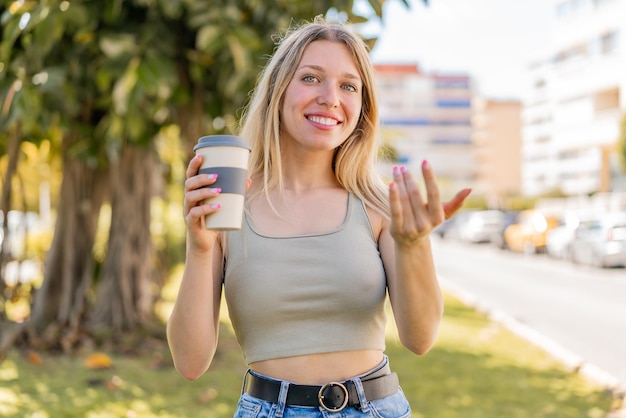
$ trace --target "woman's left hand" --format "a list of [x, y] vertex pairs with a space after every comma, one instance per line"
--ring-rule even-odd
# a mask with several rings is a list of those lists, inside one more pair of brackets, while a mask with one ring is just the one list
[[425, 160], [421, 167], [425, 184], [427, 201], [424, 199], [417, 183], [410, 172], [404, 167], [394, 167], [393, 180], [389, 188], [390, 195], [391, 225], [390, 232], [397, 244], [409, 245], [429, 235], [431, 231], [444, 221], [450, 218], [461, 208], [471, 189], [462, 189], [448, 202], [441, 203], [439, 188], [433, 172], [429, 164]]

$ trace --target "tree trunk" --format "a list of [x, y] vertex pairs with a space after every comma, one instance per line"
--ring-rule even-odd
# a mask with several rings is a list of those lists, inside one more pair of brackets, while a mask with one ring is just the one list
[[[194, 93], [193, 98], [189, 103], [177, 108], [177, 122], [181, 129], [182, 145], [187, 154], [187, 162], [194, 154], [193, 148], [197, 141], [201, 136], [211, 134], [212, 132], [204, 126], [202, 103], [200, 94]], [[199, 87], [190, 89], [195, 92], [200, 91]]]
[[159, 175], [153, 150], [127, 145], [123, 149], [119, 160], [110, 163], [111, 204], [111, 225], [107, 253], [101, 272], [95, 307], [89, 321], [90, 328], [95, 332], [111, 330], [114, 335], [119, 335], [123, 332], [133, 330], [148, 323], [152, 318], [152, 303], [153, 299], [151, 282], [153, 248], [151, 238], [150, 224], [151, 216], [150, 207], [153, 194], [153, 178]]
[[31, 345], [47, 348], [61, 346], [68, 352], [78, 340], [81, 330], [81, 326], [88, 308], [88, 292], [92, 283], [95, 271], [95, 263], [92, 253], [97, 227], [100, 209], [106, 196], [106, 173], [68, 155], [68, 148], [75, 142], [70, 139], [64, 140], [63, 176], [53, 240], [47, 255], [42, 286], [35, 294], [28, 328]]
[[[2, 179], [2, 190], [0, 194], [0, 210], [3, 214], [2, 231], [0, 231], [0, 236], [3, 237], [0, 241], [0, 301], [6, 294], [5, 269], [7, 264], [10, 260], [11, 255], [9, 251], [10, 231], [8, 228], [8, 213], [11, 208], [12, 186], [12, 179], [17, 170], [19, 153], [21, 141], [20, 128], [18, 123], [15, 129], [11, 129], [8, 135], [8, 144], [7, 151], [8, 157], [7, 170]], [[0, 308], [0, 321], [6, 320], [6, 312]]]

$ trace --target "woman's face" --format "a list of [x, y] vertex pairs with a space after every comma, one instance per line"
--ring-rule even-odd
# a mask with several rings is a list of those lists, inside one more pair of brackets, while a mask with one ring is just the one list
[[306, 49], [294, 75], [286, 90], [281, 108], [281, 144], [288, 147], [292, 145], [313, 151], [325, 151], [332, 150], [343, 143], [354, 130], [358, 121], [362, 105], [362, 91], [363, 85], [356, 65], [346, 46], [340, 43], [322, 40], [311, 43]]

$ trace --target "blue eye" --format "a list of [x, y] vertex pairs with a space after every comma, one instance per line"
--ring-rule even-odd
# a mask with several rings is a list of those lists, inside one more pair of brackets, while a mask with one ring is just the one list
[[345, 84], [341, 87], [351, 92], [356, 92], [357, 90], [356, 86], [349, 84]]
[[314, 82], [318, 81], [317, 77], [311, 75], [307, 75], [303, 77], [302, 80], [306, 82]]

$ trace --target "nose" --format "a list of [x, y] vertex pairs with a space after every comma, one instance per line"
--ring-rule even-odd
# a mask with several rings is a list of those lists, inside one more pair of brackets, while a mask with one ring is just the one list
[[339, 93], [338, 88], [330, 84], [325, 84], [327, 85], [323, 86], [318, 97], [317, 102], [319, 104], [330, 108], [339, 107]]

